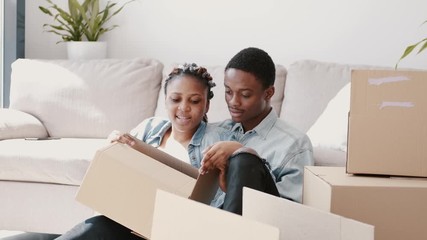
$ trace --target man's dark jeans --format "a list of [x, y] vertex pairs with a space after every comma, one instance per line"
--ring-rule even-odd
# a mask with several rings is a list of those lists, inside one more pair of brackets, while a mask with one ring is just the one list
[[263, 159], [261, 159], [257, 156], [250, 153], [243, 152], [236, 155], [229, 160], [229, 165], [227, 175], [227, 192], [225, 196], [223, 207], [224, 210], [242, 215], [242, 202], [243, 188], [244, 186], [267, 193], [271, 194], [275, 196], [280, 196], [274, 181]]

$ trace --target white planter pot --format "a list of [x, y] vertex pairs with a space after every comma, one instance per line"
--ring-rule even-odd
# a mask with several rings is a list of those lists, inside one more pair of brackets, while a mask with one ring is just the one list
[[107, 42], [103, 42], [81, 41], [70, 41], [72, 42], [67, 42], [67, 49], [68, 59], [72, 60], [93, 59], [102, 59], [107, 57]]

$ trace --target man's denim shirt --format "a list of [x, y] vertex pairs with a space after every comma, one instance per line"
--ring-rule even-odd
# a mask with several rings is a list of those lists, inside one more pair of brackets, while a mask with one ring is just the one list
[[268, 167], [270, 168], [272, 176], [275, 181], [279, 192], [282, 197], [298, 202], [302, 202], [302, 190], [304, 166], [314, 164], [312, 145], [307, 135], [294, 128], [277, 117], [277, 113], [272, 109], [270, 113], [252, 130], [245, 132], [241, 124], [228, 120], [221, 122], [218, 125], [232, 132], [235, 139], [247, 147], [254, 149], [261, 158], [265, 159]]

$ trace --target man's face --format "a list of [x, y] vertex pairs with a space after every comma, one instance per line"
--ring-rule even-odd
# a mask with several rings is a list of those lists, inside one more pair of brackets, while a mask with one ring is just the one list
[[230, 68], [225, 73], [224, 83], [225, 87], [225, 97], [231, 117], [233, 121], [242, 123], [245, 131], [251, 130], [261, 122], [271, 109], [269, 101], [274, 92], [274, 86], [264, 89], [262, 85], [253, 74], [241, 70]]

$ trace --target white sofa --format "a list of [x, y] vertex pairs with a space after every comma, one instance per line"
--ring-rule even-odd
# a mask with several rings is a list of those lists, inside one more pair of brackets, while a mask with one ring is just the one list
[[[12, 64], [10, 108], [0, 110], [0, 229], [52, 233], [62, 233], [79, 222], [95, 214], [92, 210], [80, 204], [74, 200], [75, 193], [96, 150], [108, 143], [105, 138], [113, 130], [128, 131], [144, 119], [151, 116], [165, 116], [164, 105], [164, 95], [161, 83], [165, 75], [171, 68], [164, 68], [162, 63], [153, 59], [113, 59], [74, 61], [64, 60], [41, 60], [21, 59]], [[287, 67], [277, 65], [276, 84], [276, 92], [271, 102], [280, 117], [303, 131], [308, 133], [313, 142], [316, 165], [345, 166], [346, 129], [349, 93], [348, 83], [352, 66], [306, 60], [297, 62]], [[215, 97], [212, 102], [208, 116], [210, 122], [221, 121], [229, 116], [224, 100], [223, 74], [224, 66], [207, 67], [218, 86], [214, 88]], [[52, 137], [48, 140], [32, 140], [24, 138], [45, 138]]]

